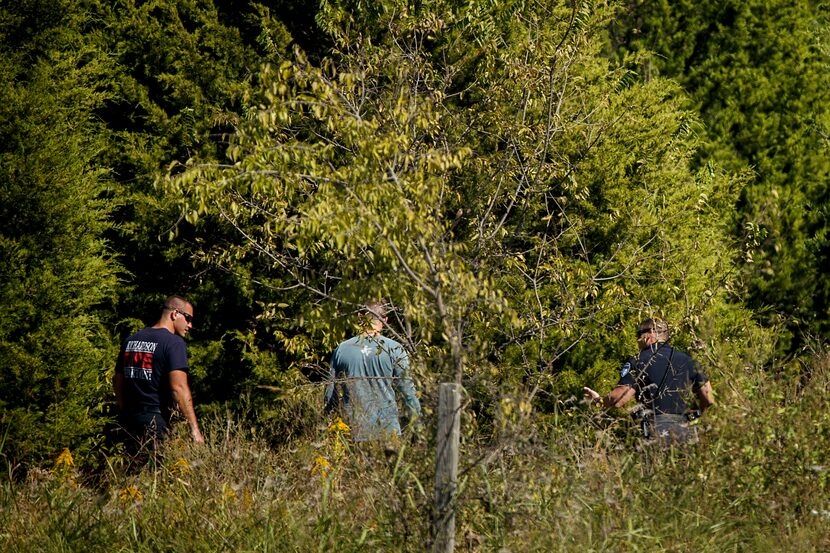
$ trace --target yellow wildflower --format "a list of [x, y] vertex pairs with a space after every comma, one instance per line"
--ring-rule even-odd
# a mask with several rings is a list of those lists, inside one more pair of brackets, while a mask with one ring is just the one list
[[236, 501], [238, 500], [238, 496], [236, 492], [233, 487], [228, 485], [227, 483], [223, 483], [223, 497], [225, 501], [231, 500]]
[[65, 448], [58, 457], [55, 463], [55, 469], [70, 469], [74, 467], [74, 460], [72, 455], [69, 449]]
[[133, 485], [130, 485], [120, 490], [119, 495], [119, 500], [126, 502], [131, 500], [136, 501], [140, 501], [143, 499], [143, 495], [140, 489]]
[[314, 461], [311, 472], [313, 474], [319, 473], [322, 478], [327, 477], [332, 468], [332, 466], [329, 461], [325, 458], [321, 456], [317, 456]]
[[248, 488], [244, 488], [241, 500], [242, 505], [246, 509], [252, 508], [254, 499], [252, 494]]
[[72, 488], [77, 488], [78, 485], [74, 468], [74, 459], [69, 449], [65, 448], [58, 457], [55, 462], [54, 468], [51, 472], [59, 476], [62, 482]]
[[181, 457], [171, 466], [171, 474], [179, 476], [185, 476], [191, 474], [191, 468], [188, 461], [185, 458]]
[[351, 431], [350, 427], [339, 417], [337, 417], [328, 428], [328, 432], [336, 436], [341, 435], [349, 435]]

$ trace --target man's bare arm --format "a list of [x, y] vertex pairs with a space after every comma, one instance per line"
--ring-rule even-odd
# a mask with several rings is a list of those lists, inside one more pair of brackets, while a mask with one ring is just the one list
[[633, 387], [626, 385], [618, 385], [607, 395], [603, 397], [595, 391], [587, 387], [583, 388], [585, 398], [593, 402], [600, 401], [605, 409], [615, 408], [620, 407], [635, 397], [635, 391]]
[[696, 392], [699, 402], [699, 408], [701, 412], [714, 405], [715, 403], [712, 387], [710, 382], [708, 381], [700, 387]]
[[192, 397], [187, 378], [187, 373], [182, 370], [175, 370], [170, 372], [170, 383], [172, 395], [180, 410], [189, 424], [193, 440], [197, 443], [204, 443], [204, 439], [199, 428], [193, 405]]

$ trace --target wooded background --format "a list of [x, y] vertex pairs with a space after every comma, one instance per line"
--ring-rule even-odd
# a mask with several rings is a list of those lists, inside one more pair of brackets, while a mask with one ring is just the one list
[[509, 397], [541, 411], [568, 406], [584, 384], [605, 390], [616, 381], [618, 364], [633, 351], [632, 335], [638, 320], [659, 314], [671, 323], [678, 346], [693, 350], [718, 386], [732, 365], [751, 365], [755, 371], [804, 369], [800, 361], [828, 332], [828, 181], [830, 177], [830, 37], [827, 3], [771, 0], [586, 2], [460, 1], [175, 1], [21, 0], [0, 3], [0, 313], [0, 454], [11, 467], [38, 465], [67, 447], [92, 460], [106, 448], [112, 401], [109, 381], [121, 338], [156, 319], [165, 296], [179, 292], [195, 304], [191, 381], [200, 417], [229, 410], [280, 442], [302, 434], [322, 419], [321, 382], [332, 347], [352, 333], [355, 308], [367, 297], [384, 297], [394, 308], [389, 330], [410, 350], [417, 387], [429, 409], [440, 381], [461, 382], [482, 422]]

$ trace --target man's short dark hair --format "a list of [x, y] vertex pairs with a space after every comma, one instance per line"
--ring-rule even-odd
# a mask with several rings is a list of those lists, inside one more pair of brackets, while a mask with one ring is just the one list
[[653, 329], [657, 335], [658, 341], [668, 341], [670, 336], [669, 331], [668, 324], [664, 319], [657, 317], [649, 318], [640, 323], [640, 329]]
[[192, 305], [184, 297], [177, 295], [168, 296], [164, 303], [163, 311], [171, 311], [178, 310], [180, 311], [186, 309], [188, 305]]
[[366, 301], [364, 305], [364, 309], [365, 313], [371, 316], [380, 320], [385, 320], [387, 314], [387, 310], [383, 299], [371, 299]]

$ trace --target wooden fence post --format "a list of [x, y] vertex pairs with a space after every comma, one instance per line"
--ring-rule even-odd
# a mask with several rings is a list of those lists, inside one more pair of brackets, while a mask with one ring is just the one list
[[442, 383], [439, 389], [439, 412], [436, 452], [435, 499], [433, 526], [433, 553], [450, 553], [454, 552], [455, 536], [455, 500], [459, 454], [460, 426], [460, 384]]

